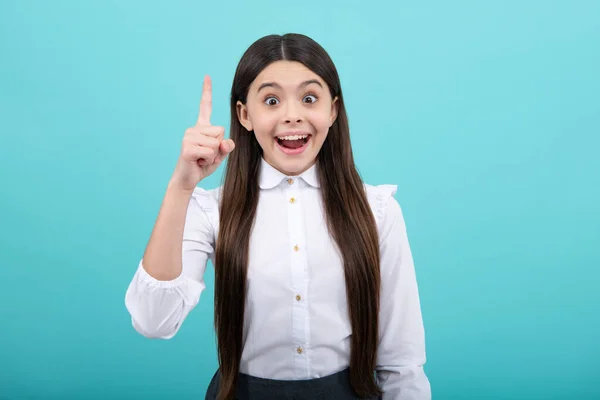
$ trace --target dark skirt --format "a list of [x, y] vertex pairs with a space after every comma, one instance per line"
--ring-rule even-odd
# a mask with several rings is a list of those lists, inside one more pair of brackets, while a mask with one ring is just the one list
[[[337, 373], [319, 378], [304, 380], [276, 380], [259, 378], [243, 374], [239, 374], [235, 397], [236, 400], [278, 400], [283, 399], [292, 400], [353, 400], [362, 399], [355, 394], [350, 385], [349, 372], [349, 368]], [[219, 371], [217, 371], [210, 382], [206, 395], [205, 400], [216, 400], [220, 381]], [[381, 399], [381, 397], [373, 397], [368, 400], [376, 400]]]

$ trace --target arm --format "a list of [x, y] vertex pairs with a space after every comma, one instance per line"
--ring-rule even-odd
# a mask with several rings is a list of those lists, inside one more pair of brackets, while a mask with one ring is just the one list
[[138, 332], [146, 337], [168, 339], [174, 336], [189, 313], [196, 305], [205, 286], [203, 277], [208, 259], [212, 257], [214, 250], [214, 230], [209, 213], [217, 212], [217, 203], [208, 192], [198, 188], [192, 193], [185, 193], [168, 189], [147, 248], [130, 283], [125, 296], [125, 303], [132, 319], [132, 325]]
[[424, 330], [414, 265], [401, 209], [397, 201], [390, 194], [385, 206], [385, 215], [380, 228], [381, 270], [381, 279], [380, 338], [376, 371], [379, 384], [384, 392], [383, 400], [431, 400], [431, 391], [429, 381], [423, 369], [426, 359]]

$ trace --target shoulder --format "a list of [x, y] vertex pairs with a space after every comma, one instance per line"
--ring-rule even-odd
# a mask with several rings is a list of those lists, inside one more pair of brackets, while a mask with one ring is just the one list
[[219, 221], [219, 209], [222, 187], [220, 186], [212, 189], [205, 189], [200, 187], [196, 187], [193, 192], [190, 201], [188, 209], [188, 216], [198, 218], [202, 220], [206, 220], [216, 231]]
[[395, 196], [398, 190], [398, 186], [391, 184], [371, 185], [364, 182], [364, 186], [368, 200], [376, 220], [378, 228], [381, 228], [391, 221], [398, 220], [398, 219], [403, 220], [401, 208], [399, 203], [394, 196]]
[[206, 189], [199, 187], [195, 188], [192, 194], [191, 201], [205, 212], [218, 212], [222, 189], [221, 185], [220, 187], [210, 189]]

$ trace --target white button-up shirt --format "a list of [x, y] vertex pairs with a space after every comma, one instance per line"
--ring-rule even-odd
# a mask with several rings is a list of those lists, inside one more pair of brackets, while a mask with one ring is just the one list
[[[263, 159], [261, 163], [260, 192], [255, 223], [250, 239], [249, 248], [247, 301], [245, 311], [244, 342], [240, 372], [257, 377], [287, 380], [319, 378], [339, 371], [349, 366], [352, 329], [347, 309], [346, 288], [341, 252], [327, 231], [315, 165], [299, 176], [286, 176], [271, 166]], [[379, 231], [381, 280], [380, 327], [376, 375], [385, 400], [431, 399], [430, 386], [423, 369], [425, 361], [425, 340], [415, 271], [401, 208], [394, 197], [396, 186], [390, 185], [373, 186], [365, 184], [365, 188]], [[146, 272], [141, 260], [126, 293], [126, 306], [132, 317], [133, 327], [144, 336], [167, 339], [174, 336], [191, 310], [195, 307], [205, 287], [203, 277], [208, 259], [214, 263], [215, 243], [218, 236], [220, 188], [209, 190], [196, 188], [190, 200], [184, 229], [182, 274], [171, 281], [158, 281]]]

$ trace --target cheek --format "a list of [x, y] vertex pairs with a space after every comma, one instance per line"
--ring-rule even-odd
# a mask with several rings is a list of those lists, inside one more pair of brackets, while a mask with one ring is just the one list
[[272, 113], [264, 113], [253, 116], [253, 126], [256, 137], [259, 144], [263, 145], [273, 140], [273, 135], [276, 130], [277, 124], [277, 120]]
[[326, 111], [320, 110], [317, 112], [312, 113], [310, 120], [311, 123], [319, 133], [325, 133], [329, 128], [329, 113]]
[[254, 124], [258, 130], [262, 131], [272, 131], [277, 125], [277, 116], [273, 113], [262, 113], [254, 118]]

